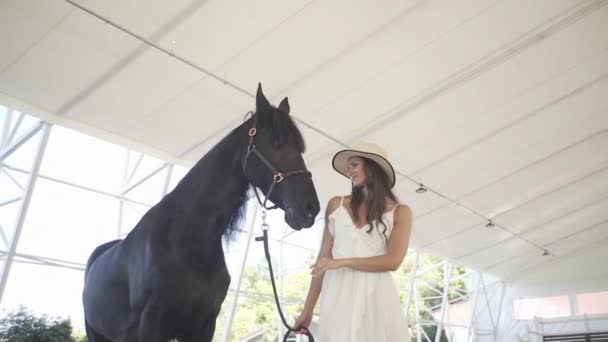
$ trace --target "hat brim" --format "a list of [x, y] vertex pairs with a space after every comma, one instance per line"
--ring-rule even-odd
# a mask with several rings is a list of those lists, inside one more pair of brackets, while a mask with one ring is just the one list
[[396, 178], [394, 169], [389, 161], [382, 156], [378, 154], [361, 151], [357, 150], [348, 149], [337, 152], [334, 156], [332, 160], [332, 165], [335, 170], [339, 173], [348, 178], [348, 160], [352, 157], [363, 157], [371, 160], [375, 162], [384, 170], [387, 175], [389, 180], [390, 188], [393, 188], [395, 184]]

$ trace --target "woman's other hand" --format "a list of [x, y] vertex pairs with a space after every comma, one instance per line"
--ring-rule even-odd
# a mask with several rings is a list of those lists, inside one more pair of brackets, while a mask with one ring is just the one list
[[313, 269], [311, 273], [313, 277], [317, 277], [323, 275], [325, 271], [339, 268], [344, 267], [343, 259], [335, 259], [327, 257], [320, 257], [315, 264], [310, 267]]

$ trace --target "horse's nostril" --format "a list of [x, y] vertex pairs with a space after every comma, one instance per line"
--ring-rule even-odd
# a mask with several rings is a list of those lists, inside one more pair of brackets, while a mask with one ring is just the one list
[[315, 210], [316, 212], [314, 204], [309, 202], [308, 204], [307, 202], [306, 209], [307, 215], [310, 217], [314, 217], [316, 213], [315, 214]]

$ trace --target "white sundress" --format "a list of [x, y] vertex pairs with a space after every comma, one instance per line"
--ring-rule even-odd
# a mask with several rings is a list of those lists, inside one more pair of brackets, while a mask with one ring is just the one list
[[[401, 307], [398, 294], [390, 272], [369, 272], [342, 268], [326, 271], [322, 287], [320, 307], [319, 328], [315, 338], [319, 342], [384, 342], [411, 341], [404, 311]], [[387, 227], [386, 238], [381, 231], [384, 227], [380, 225], [380, 231], [375, 228], [368, 234], [369, 226], [356, 228], [349, 213], [343, 205], [343, 197], [340, 206], [329, 215], [328, 228], [334, 239], [332, 254], [334, 258], [367, 257], [385, 254], [387, 250], [386, 242], [392, 231], [394, 218], [394, 208], [383, 215], [383, 220]]]

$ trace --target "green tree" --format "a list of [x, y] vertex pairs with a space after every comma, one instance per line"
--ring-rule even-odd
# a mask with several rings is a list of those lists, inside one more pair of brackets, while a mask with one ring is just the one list
[[28, 311], [25, 307], [20, 307], [17, 311], [9, 313], [7, 316], [0, 319], [0, 341], [5, 342], [77, 342], [76, 338], [72, 337], [72, 326], [69, 319], [51, 318], [45, 315], [37, 316]]
[[87, 339], [86, 335], [73, 335], [74, 341], [77, 342], [88, 342], [88, 337]]
[[[238, 341], [242, 337], [257, 331], [264, 331], [264, 340], [270, 342], [276, 341], [278, 337], [278, 313], [275, 304], [266, 261], [261, 259], [256, 265], [251, 265], [246, 267], [241, 286], [241, 293], [239, 297], [237, 309], [231, 328], [231, 341]], [[303, 304], [310, 282], [310, 271], [306, 268], [298, 272], [291, 271], [284, 276], [283, 283], [283, 299], [281, 303], [283, 311], [289, 324], [293, 324], [293, 315], [299, 314], [303, 309]], [[223, 305], [221, 313], [217, 320], [217, 327], [213, 341], [220, 341], [222, 336], [223, 328], [233, 301], [233, 296], [228, 296]], [[278, 267], [274, 263], [275, 280], [278, 288], [280, 287], [277, 275]], [[313, 257], [312, 253], [302, 264], [307, 265], [312, 264]]]

